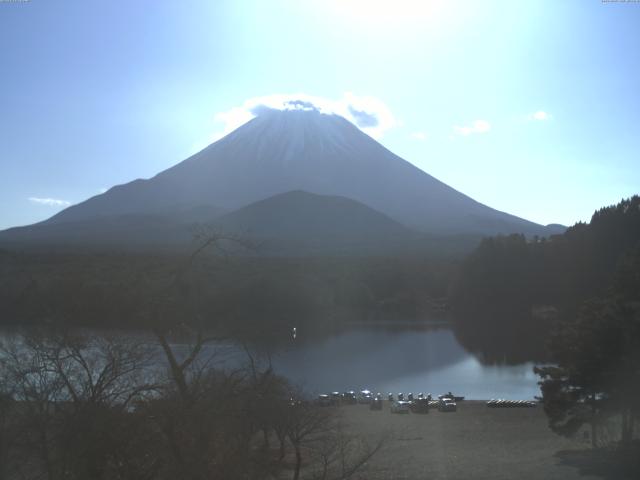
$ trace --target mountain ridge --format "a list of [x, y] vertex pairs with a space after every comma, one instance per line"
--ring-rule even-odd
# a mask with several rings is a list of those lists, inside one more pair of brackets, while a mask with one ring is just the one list
[[[281, 111], [264, 109], [257, 117], [190, 157], [148, 179], [139, 179], [113, 187], [106, 192], [69, 207], [41, 223], [22, 228], [38, 229], [45, 225], [57, 225], [124, 215], [166, 215], [169, 211], [216, 210], [231, 212], [284, 193], [298, 190], [313, 194], [348, 198], [374, 210], [410, 229], [433, 235], [488, 235], [517, 233], [545, 236], [559, 231], [557, 226], [546, 227], [488, 207], [457, 191], [393, 153], [342, 117], [313, 111]], [[193, 216], [192, 221], [210, 221], [210, 216]]]
[[[228, 246], [241, 255], [298, 256], [320, 255], [324, 256], [410, 255], [415, 253], [454, 256], [469, 252], [480, 241], [480, 237], [471, 235], [447, 236], [433, 236], [414, 231], [366, 205], [345, 197], [320, 195], [302, 191], [291, 191], [258, 201], [231, 212], [226, 212], [206, 206], [169, 214], [136, 214], [106, 215], [88, 219], [57, 223], [41, 223], [35, 226], [17, 227], [0, 232], [0, 247], [42, 250], [93, 251], [103, 250], [172, 252], [197, 247], [199, 235], [213, 232], [242, 240], [249, 248], [237, 250], [234, 245]], [[198, 221], [188, 215], [194, 211], [213, 212], [206, 221]]]

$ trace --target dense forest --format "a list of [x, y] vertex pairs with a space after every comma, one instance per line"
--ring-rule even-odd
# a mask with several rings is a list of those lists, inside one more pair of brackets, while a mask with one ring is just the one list
[[249, 336], [266, 339], [270, 333], [277, 337], [295, 325], [302, 332], [329, 333], [347, 323], [398, 319], [406, 321], [428, 318], [442, 319], [445, 313], [447, 289], [457, 264], [451, 260], [425, 257], [309, 257], [305, 258], [229, 256], [203, 251], [194, 262], [186, 255], [165, 255], [72, 253], [0, 253], [0, 323], [5, 326], [42, 324], [102, 328], [146, 329], [158, 326], [198, 322], [198, 328], [219, 330], [238, 337]]
[[488, 361], [545, 359], [545, 340], [558, 317], [568, 318], [578, 315], [581, 304], [588, 299], [606, 294], [626, 254], [640, 243], [640, 197], [635, 196], [616, 205], [600, 209], [594, 213], [589, 224], [578, 223], [563, 234], [547, 238], [526, 238], [521, 235], [501, 236], [484, 239], [478, 247], [463, 263], [453, 283], [450, 297], [458, 337], [466, 347], [480, 354]]
[[618, 440], [627, 446], [631, 445], [640, 429], [640, 245], [623, 255], [620, 261], [611, 286], [603, 294], [582, 303], [579, 314], [561, 318], [553, 326], [548, 338], [548, 347], [552, 362], [548, 365], [536, 367], [535, 372], [539, 375], [544, 409], [548, 416], [550, 428], [558, 434], [570, 437], [580, 431], [585, 426], [589, 426], [592, 447], [602, 446], [613, 440]]

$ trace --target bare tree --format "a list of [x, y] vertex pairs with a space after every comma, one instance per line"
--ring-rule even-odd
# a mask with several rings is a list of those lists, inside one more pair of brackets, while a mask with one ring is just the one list
[[316, 459], [313, 480], [345, 480], [351, 478], [357, 473], [364, 469], [371, 458], [375, 456], [385, 445], [387, 436], [383, 434], [372, 443], [366, 438], [362, 436], [348, 433], [341, 421], [337, 420], [332, 425], [312, 446], [312, 455]]
[[320, 435], [326, 433], [329, 426], [329, 422], [331, 418], [331, 411], [317, 406], [307, 401], [303, 401], [292, 399], [288, 411], [286, 422], [286, 427], [287, 437], [294, 448], [295, 456], [293, 479], [298, 480], [301, 472], [303, 457], [303, 449], [308, 445], [316, 441]]
[[7, 383], [5, 378], [0, 378], [0, 480], [4, 480], [11, 477], [12, 465], [9, 463], [12, 457], [14, 444], [13, 439], [16, 433], [13, 428], [12, 415], [15, 408], [15, 403], [13, 399], [13, 394], [10, 384]]
[[28, 335], [17, 335], [0, 345], [0, 364], [4, 384], [9, 386], [10, 395], [15, 405], [12, 412], [16, 431], [22, 432], [13, 453], [23, 457], [20, 467], [21, 474], [27, 478], [107, 478], [117, 466], [121, 469], [130, 459], [120, 436], [125, 426], [131, 431], [134, 403], [157, 391], [157, 385], [145, 381], [152, 358], [149, 349], [130, 338], [85, 337], [53, 332], [32, 332]]

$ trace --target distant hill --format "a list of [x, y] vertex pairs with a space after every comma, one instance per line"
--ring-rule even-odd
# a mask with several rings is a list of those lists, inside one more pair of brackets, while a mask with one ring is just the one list
[[545, 226], [545, 236], [559, 235], [564, 233], [567, 229], [567, 227], [563, 225], [559, 224], [549, 224]]
[[418, 247], [418, 241], [423, 235], [404, 226], [381, 213], [353, 200], [343, 197], [312, 194], [304, 191], [293, 191], [274, 196], [239, 209], [215, 220], [212, 225], [220, 231], [236, 233], [257, 241], [263, 251], [278, 252], [368, 253], [395, 250], [406, 246]]

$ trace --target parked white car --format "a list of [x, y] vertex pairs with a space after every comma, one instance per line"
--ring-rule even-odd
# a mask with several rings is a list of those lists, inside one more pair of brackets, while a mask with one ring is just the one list
[[396, 401], [391, 404], [391, 408], [390, 409], [391, 413], [409, 413], [410, 411], [410, 402], [406, 401]]
[[373, 395], [371, 391], [367, 389], [360, 391], [358, 397], [358, 403], [365, 404], [370, 404], [373, 398]]
[[457, 406], [456, 402], [452, 399], [448, 398], [445, 398], [440, 400], [438, 406], [438, 410], [441, 412], [456, 412], [457, 410]]

